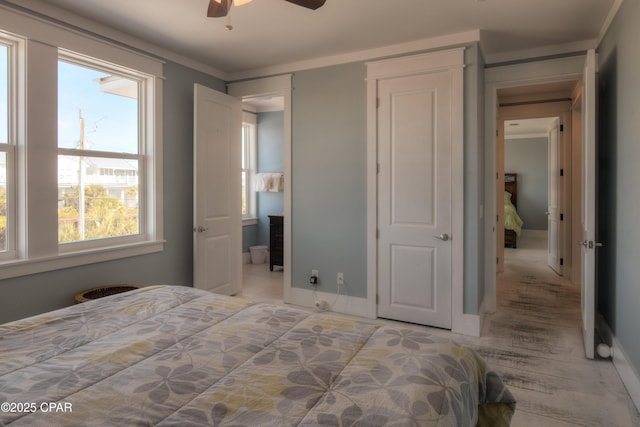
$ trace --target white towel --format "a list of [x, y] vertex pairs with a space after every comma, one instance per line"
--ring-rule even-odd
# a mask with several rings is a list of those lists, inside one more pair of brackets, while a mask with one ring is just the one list
[[272, 186], [272, 174], [268, 173], [259, 173], [255, 175], [255, 191], [262, 192], [269, 191]]
[[284, 177], [283, 173], [274, 173], [272, 174], [271, 175], [271, 184], [268, 191], [273, 192], [279, 192], [284, 190]]

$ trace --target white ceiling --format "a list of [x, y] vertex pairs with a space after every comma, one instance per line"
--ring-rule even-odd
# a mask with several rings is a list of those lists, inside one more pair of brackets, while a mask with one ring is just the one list
[[12, 3], [84, 28], [89, 26], [87, 19], [101, 23], [103, 27], [90, 25], [94, 31], [173, 60], [186, 58], [199, 68], [208, 67], [218, 76], [229, 80], [274, 72], [299, 69], [305, 65], [316, 64], [318, 58], [332, 58], [339, 63], [362, 59], [363, 52], [384, 48], [418, 50], [433, 47], [443, 36], [446, 43], [479, 38], [487, 62], [491, 63], [572, 51], [579, 51], [594, 46], [620, 0], [327, 0], [325, 5], [316, 11], [303, 8], [282, 0], [257, 0], [231, 10], [232, 31], [225, 30], [226, 18], [206, 18], [206, 12], [209, 0], [0, 0], [0, 4]]
[[530, 119], [510, 120], [504, 121], [504, 131], [505, 139], [514, 139], [537, 138], [546, 138], [548, 135], [548, 131], [552, 122], [556, 119], [552, 117], [550, 118], [538, 118]]

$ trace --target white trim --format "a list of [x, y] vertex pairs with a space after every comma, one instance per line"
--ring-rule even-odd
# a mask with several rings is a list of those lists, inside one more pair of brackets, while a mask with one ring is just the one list
[[292, 185], [291, 179], [292, 163], [292, 113], [291, 109], [292, 101], [292, 74], [284, 75], [234, 83], [228, 84], [228, 94], [244, 100], [270, 95], [276, 95], [284, 97], [284, 172], [285, 177], [284, 184], [284, 206], [283, 229], [284, 233], [283, 250], [283, 256], [284, 302], [291, 303], [294, 291], [291, 285], [291, 225], [292, 199], [291, 195]]
[[599, 46], [609, 29], [623, 2], [623, 0], [615, 0], [614, 4], [611, 8], [605, 20], [601, 29], [598, 37], [596, 46], [592, 47], [595, 49]]
[[464, 47], [447, 50], [367, 63], [367, 292], [366, 317], [377, 318], [377, 292], [378, 288], [377, 271], [378, 260], [377, 245], [377, 88], [378, 79], [432, 72], [447, 69], [452, 73], [452, 120], [451, 124], [452, 128], [452, 179], [451, 185], [452, 191], [452, 277], [452, 332], [479, 336], [481, 324], [481, 316], [464, 314], [464, 179], [463, 174], [453, 172], [463, 170], [464, 150], [463, 110], [464, 106], [463, 74], [464, 60]]
[[0, 5], [1, 12], [0, 17], [0, 26], [3, 30], [26, 37], [31, 40], [37, 40], [48, 45], [62, 48], [94, 58], [96, 52], [100, 52], [99, 59], [133, 69], [151, 75], [159, 77], [163, 76], [163, 62], [140, 52], [135, 52], [91, 35], [26, 13], [15, 10], [5, 5]]
[[10, 278], [74, 267], [100, 262], [108, 261], [159, 252], [163, 251], [164, 245], [164, 241], [145, 241], [145, 242], [101, 248], [90, 250], [84, 250], [80, 252], [66, 253], [50, 256], [44, 256], [40, 258], [9, 261], [2, 262], [0, 265], [0, 280]]
[[594, 49], [597, 45], [598, 41], [595, 39], [591, 39], [570, 43], [553, 45], [500, 53], [489, 53], [485, 54], [485, 61], [487, 65], [527, 60], [533, 58], [539, 58], [550, 57], [575, 52], [584, 52], [590, 49]]
[[296, 62], [269, 67], [237, 72], [231, 75], [232, 80], [238, 80], [258, 77], [264, 75], [272, 75], [337, 65], [370, 60], [377, 58], [389, 57], [408, 54], [412, 52], [417, 52], [429, 50], [440, 49], [451, 46], [468, 44], [480, 41], [480, 29], [470, 31], [408, 42], [343, 54], [323, 57], [310, 60]]
[[636, 407], [636, 409], [640, 411], [640, 376], [634, 368], [633, 364], [629, 362], [629, 359], [615, 336], [613, 336], [612, 351], [612, 357], [614, 366], [618, 372], [628, 392]]
[[598, 315], [596, 321], [597, 325], [597, 329], [605, 343], [611, 342], [611, 348], [612, 362], [636, 407], [640, 412], [640, 375], [633, 366], [619, 342], [617, 338], [602, 315]]
[[485, 220], [485, 292], [483, 304], [488, 312], [495, 312], [497, 308], [496, 295], [496, 232], [495, 228], [496, 208], [496, 191], [495, 187], [496, 165], [496, 146], [497, 94], [497, 89], [581, 79], [585, 56], [571, 57], [527, 63], [515, 64], [485, 69], [485, 207], [486, 211]]
[[363, 298], [344, 295], [340, 295], [333, 293], [328, 293], [295, 287], [291, 289], [288, 300], [285, 302], [304, 307], [315, 308], [315, 300], [323, 300], [329, 303], [328, 311], [355, 316], [363, 317], [373, 319], [377, 316], [371, 316], [369, 312], [369, 305], [368, 298]]

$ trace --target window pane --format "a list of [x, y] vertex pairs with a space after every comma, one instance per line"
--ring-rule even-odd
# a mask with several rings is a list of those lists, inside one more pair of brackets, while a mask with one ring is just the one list
[[0, 45], [0, 143], [4, 144], [8, 143], [8, 47]]
[[75, 148], [124, 153], [138, 153], [139, 142], [138, 119], [138, 81], [69, 63], [60, 61], [58, 67], [58, 146], [62, 148]]
[[58, 159], [58, 226], [60, 243], [128, 235], [139, 233], [138, 161], [129, 159], [68, 156], [60, 155]]

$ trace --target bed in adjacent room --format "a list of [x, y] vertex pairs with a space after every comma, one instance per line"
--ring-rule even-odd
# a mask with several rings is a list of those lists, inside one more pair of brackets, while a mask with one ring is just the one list
[[224, 426], [337, 425], [508, 426], [515, 407], [514, 399], [498, 377], [473, 350], [419, 327], [384, 325], [329, 313], [314, 313], [291, 307], [249, 302], [239, 298], [222, 296], [186, 287], [154, 286], [106, 297], [0, 326], [0, 424], [15, 426], [149, 426]]
[[523, 224], [523, 221], [517, 212], [517, 202], [518, 188], [517, 173], [505, 173], [505, 179], [504, 186], [505, 190], [504, 195], [504, 218], [505, 240], [505, 247], [512, 248], [517, 248], [517, 238], [520, 236]]

